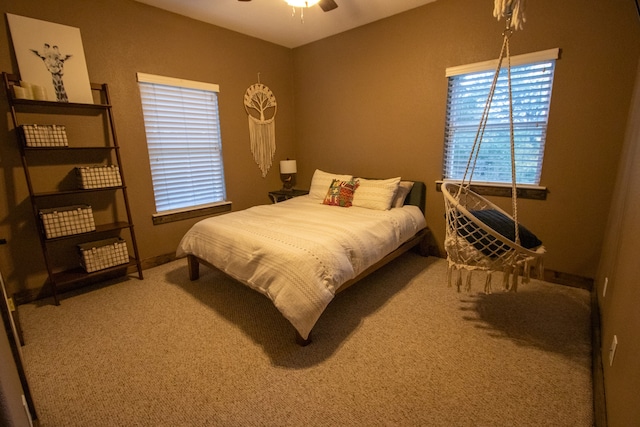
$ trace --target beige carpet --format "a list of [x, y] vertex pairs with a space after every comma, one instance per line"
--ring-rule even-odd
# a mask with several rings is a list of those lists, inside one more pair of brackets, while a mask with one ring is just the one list
[[458, 293], [445, 285], [446, 261], [408, 253], [342, 294], [331, 303], [313, 331], [313, 344], [301, 348], [294, 343], [293, 329], [265, 297], [205, 267], [199, 281], [189, 282], [184, 259], [146, 271], [143, 282], [135, 278], [65, 296], [57, 308], [48, 301], [18, 307], [26, 341], [24, 349], [26, 371], [42, 427], [93, 426], [592, 426], [591, 344], [590, 339], [590, 297], [588, 291], [535, 281], [520, 287], [518, 294], [498, 292], [484, 295], [479, 274], [472, 293]]

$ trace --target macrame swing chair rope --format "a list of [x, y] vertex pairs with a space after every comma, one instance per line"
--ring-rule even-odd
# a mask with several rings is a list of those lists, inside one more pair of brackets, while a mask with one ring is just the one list
[[[502, 285], [505, 290], [517, 291], [518, 280], [521, 276], [524, 283], [529, 282], [531, 267], [537, 267], [539, 275], [542, 275], [542, 257], [545, 251], [541, 245], [530, 249], [521, 246], [520, 235], [520, 228], [517, 218], [517, 201], [515, 143], [513, 123], [510, 53], [510, 39], [512, 28], [521, 29], [524, 21], [524, 0], [495, 0], [494, 16], [499, 19], [506, 18], [506, 28], [503, 34], [503, 42], [497, 66], [464, 174], [461, 183], [446, 182], [441, 186], [445, 204], [446, 225], [445, 244], [449, 268], [448, 273], [448, 283], [450, 287], [455, 282], [459, 291], [463, 288], [470, 290], [473, 270], [481, 270], [486, 272], [484, 292], [492, 293], [492, 272], [502, 272]], [[511, 171], [512, 183], [512, 216], [471, 190], [471, 183], [488, 119], [491, 105], [496, 89], [502, 65], [506, 59], [509, 107]], [[481, 218], [497, 218], [506, 218], [512, 225], [513, 238], [506, 238], [504, 230], [500, 232], [486, 224]], [[463, 281], [463, 271], [466, 275]]]

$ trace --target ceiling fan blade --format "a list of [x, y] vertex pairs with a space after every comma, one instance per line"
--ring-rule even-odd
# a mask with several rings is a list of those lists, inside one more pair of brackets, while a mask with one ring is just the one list
[[324, 12], [328, 12], [338, 7], [338, 6], [334, 0], [320, 0], [319, 5]]

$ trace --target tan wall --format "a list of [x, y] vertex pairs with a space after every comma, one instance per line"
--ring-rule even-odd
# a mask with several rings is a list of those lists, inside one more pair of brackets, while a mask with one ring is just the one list
[[[629, 115], [630, 121], [620, 166], [612, 208], [596, 282], [596, 290], [600, 307], [603, 369], [609, 427], [640, 425], [640, 408], [637, 394], [640, 389], [640, 364], [637, 359], [640, 352], [640, 311], [637, 306], [640, 301], [640, 287], [638, 283], [640, 272], [638, 241], [640, 236], [640, 172], [640, 92], [640, 62], [637, 74], [633, 109]], [[614, 335], [618, 338], [618, 344], [612, 365], [609, 364], [609, 351]], [[607, 280], [606, 294], [604, 288], [605, 280]]]
[[[440, 247], [444, 237], [443, 196], [435, 191], [435, 181], [442, 178], [443, 139], [447, 84], [445, 68], [498, 58], [504, 23], [495, 21], [487, 2], [448, 0], [434, 3], [294, 50], [294, 62], [297, 148], [301, 178], [308, 181], [316, 168], [334, 172], [379, 177], [401, 176], [428, 182], [427, 221]], [[519, 219], [542, 239], [548, 251], [544, 265], [552, 270], [593, 278], [597, 264], [630, 102], [630, 94], [640, 47], [640, 28], [632, 2], [599, 0], [595, 2], [541, 0], [527, 3], [527, 22], [523, 31], [516, 32], [512, 38], [512, 55], [560, 47], [563, 57], [557, 62], [541, 185], [550, 189], [547, 201], [519, 200]], [[510, 199], [494, 200], [510, 211]]]
[[[234, 209], [242, 209], [260, 203], [268, 203], [267, 191], [281, 188], [277, 165], [263, 179], [250, 151], [247, 118], [243, 105], [243, 95], [248, 86], [260, 80], [273, 91], [279, 104], [277, 119], [277, 148], [275, 160], [295, 157], [293, 133], [293, 95], [291, 50], [128, 0], [64, 0], [52, 2], [33, 0], [11, 0], [3, 2], [0, 24], [0, 70], [19, 73], [4, 12], [80, 28], [91, 82], [109, 83], [139, 248], [142, 260], [174, 252], [182, 235], [195, 220], [182, 221], [158, 226], [152, 225], [152, 215], [155, 211], [142, 115], [136, 80], [136, 71], [220, 84], [219, 102], [228, 199], [232, 201]], [[10, 121], [5, 93], [0, 93], [0, 110], [6, 119], [0, 122], [0, 158], [2, 169], [0, 180], [0, 236], [9, 239], [9, 244], [0, 248], [0, 264], [11, 292], [42, 287], [46, 280], [44, 262], [41, 254], [15, 137], [7, 132]]]

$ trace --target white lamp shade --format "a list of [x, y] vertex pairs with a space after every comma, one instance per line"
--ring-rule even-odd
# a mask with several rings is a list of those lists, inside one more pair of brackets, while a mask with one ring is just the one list
[[297, 167], [296, 160], [284, 160], [280, 161], [280, 173], [283, 174], [292, 174], [297, 173]]

